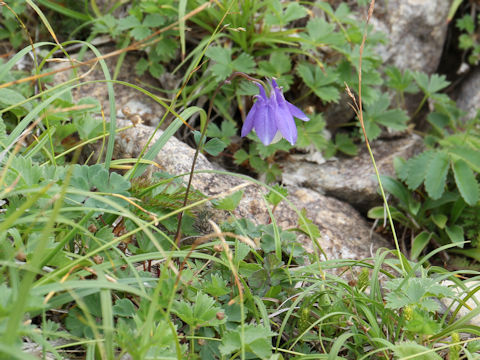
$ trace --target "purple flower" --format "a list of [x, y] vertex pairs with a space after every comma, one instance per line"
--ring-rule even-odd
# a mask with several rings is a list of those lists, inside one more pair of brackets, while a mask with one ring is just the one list
[[277, 84], [274, 78], [269, 84], [273, 90], [270, 93], [270, 97], [267, 97], [264, 87], [256, 83], [260, 90], [260, 94], [256, 96], [256, 101], [247, 116], [242, 128], [241, 136], [244, 137], [254, 129], [262, 142], [266, 146], [272, 143], [278, 132], [289, 142], [294, 145], [297, 139], [297, 132], [294, 117], [304, 121], [309, 121], [309, 118], [297, 107], [285, 100], [281, 89]]

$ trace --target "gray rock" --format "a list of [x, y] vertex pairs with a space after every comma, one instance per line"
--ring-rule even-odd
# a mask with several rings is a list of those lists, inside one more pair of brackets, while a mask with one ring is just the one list
[[457, 106], [463, 110], [467, 112], [467, 119], [473, 118], [476, 114], [479, 109], [480, 99], [480, 69], [477, 68], [471, 73], [468, 76], [462, 83], [458, 91], [457, 102]]
[[[288, 187], [290, 200], [298, 210], [305, 208], [309, 217], [319, 226], [322, 236], [318, 241], [328, 258], [339, 258], [360, 259], [368, 257], [377, 249], [381, 247], [389, 247], [389, 243], [378, 235], [371, 236], [369, 225], [353, 207], [338, 200], [321, 195], [313, 190], [298, 186]], [[244, 184], [244, 197], [234, 214], [239, 217], [246, 217], [257, 223], [268, 223], [270, 219], [263, 196], [267, 191], [262, 187], [253, 183], [244, 177], [212, 173], [199, 173], [194, 175], [193, 186], [198, 190], [209, 196], [221, 194]], [[195, 150], [175, 138], [170, 138], [155, 159], [161, 169], [172, 174], [184, 174], [189, 172]], [[130, 157], [137, 157], [154, 129], [150, 127], [140, 125], [118, 134], [114, 153], [117, 158]], [[298, 227], [298, 217], [296, 211], [282, 202], [275, 211], [276, 222], [284, 228]], [[197, 162], [196, 170], [220, 170], [208, 161], [204, 156], [200, 155]], [[210, 217], [219, 222], [226, 219], [226, 215], [217, 211]], [[299, 237], [307, 250], [313, 251], [314, 247], [310, 240]], [[126, 126], [127, 122], [119, 121], [118, 126]], [[161, 135], [159, 131], [155, 136], [154, 141]]]
[[[279, 165], [283, 168], [282, 177], [283, 183], [287, 185], [303, 186], [324, 194], [347, 202], [364, 213], [373, 206], [383, 203], [377, 192], [377, 182], [373, 166], [365, 145], [356, 157], [350, 158], [341, 158], [321, 164], [304, 161], [305, 155], [294, 155]], [[408, 158], [419, 152], [423, 147], [423, 140], [415, 134], [404, 138], [374, 141], [371, 146], [380, 174], [394, 176], [393, 159], [398, 156]]]
[[376, 2], [372, 23], [376, 29], [385, 32], [389, 40], [388, 44], [378, 47], [377, 50], [385, 61], [402, 69], [419, 70], [430, 74], [436, 71], [442, 52], [448, 25], [447, 17], [451, 1], [447, 0], [428, 1], [422, 0], [380, 0]]

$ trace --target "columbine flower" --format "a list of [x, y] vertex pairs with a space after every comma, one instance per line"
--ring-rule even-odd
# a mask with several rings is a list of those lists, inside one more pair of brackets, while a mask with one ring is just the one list
[[297, 132], [294, 117], [307, 122], [309, 119], [301, 110], [292, 104], [285, 100], [281, 89], [277, 84], [274, 78], [269, 84], [272, 89], [270, 93], [270, 97], [267, 97], [266, 91], [262, 85], [256, 83], [260, 90], [260, 94], [255, 96], [257, 99], [247, 116], [242, 128], [241, 135], [244, 138], [253, 128], [264, 145], [269, 145], [277, 137], [277, 133], [285, 138], [289, 142], [294, 145], [297, 139]]

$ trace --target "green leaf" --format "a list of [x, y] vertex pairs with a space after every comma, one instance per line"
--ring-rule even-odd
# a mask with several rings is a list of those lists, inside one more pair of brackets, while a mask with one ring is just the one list
[[427, 74], [418, 71], [413, 73], [414, 78], [418, 85], [426, 95], [430, 96], [435, 93], [447, 87], [451, 82], [447, 81], [445, 75], [432, 74], [429, 78]]
[[204, 145], [203, 150], [209, 154], [213, 156], [217, 156], [225, 149], [226, 145], [223, 141], [217, 138], [212, 138]]
[[414, 238], [412, 242], [412, 246], [410, 256], [412, 260], [416, 260], [417, 259], [428, 244], [432, 236], [432, 233], [429, 233], [425, 231], [423, 231]]
[[404, 110], [398, 109], [391, 109], [384, 112], [378, 120], [378, 124], [379, 123], [387, 127], [399, 131], [404, 131], [407, 127], [407, 122], [409, 118], [407, 114]]
[[227, 78], [231, 74], [232, 70], [230, 66], [232, 51], [230, 48], [225, 48], [218, 46], [214, 46], [208, 48], [205, 55], [215, 62], [215, 64], [211, 66], [211, 70], [214, 76], [216, 77], [217, 81], [221, 81]]
[[[272, 355], [272, 349], [271, 338], [274, 334], [274, 333], [262, 326], [250, 325], [244, 325], [244, 343], [246, 351], [252, 353], [261, 359], [266, 359]], [[223, 336], [222, 343], [219, 348], [222, 355], [226, 356], [238, 351], [241, 347], [241, 331], [239, 326], [237, 329], [228, 332]]]
[[431, 198], [435, 200], [440, 198], [444, 192], [446, 184], [446, 179], [449, 167], [449, 159], [447, 153], [443, 151], [437, 151], [428, 164], [427, 171], [425, 177], [425, 187], [427, 192]]
[[216, 314], [219, 312], [223, 312], [221, 308], [215, 305], [215, 300], [204, 293], [198, 292], [193, 304], [190, 303], [184, 300], [175, 302], [172, 310], [179, 318], [190, 326], [194, 328], [206, 326], [216, 326], [226, 322], [226, 319], [221, 320], [217, 319]]
[[[26, 99], [20, 92], [10, 89], [6, 88], [2, 88], [0, 91], [0, 107], [4, 108], [13, 105], [20, 103]], [[23, 116], [32, 109], [32, 103], [28, 102], [18, 107], [12, 108], [10, 111], [18, 117]]]
[[133, 304], [129, 299], [125, 298], [124, 299], [120, 299], [116, 301], [115, 305], [112, 307], [113, 313], [115, 316], [128, 317], [132, 317], [136, 314], [136, 310]]
[[307, 86], [311, 88], [314, 93], [325, 102], [338, 101], [341, 96], [337, 87], [332, 85], [337, 84], [338, 74], [333, 69], [327, 68], [324, 73], [317, 65], [304, 62], [297, 65], [297, 72]]
[[465, 241], [463, 228], [457, 225], [452, 225], [451, 227], [447, 226], [446, 225], [445, 230], [452, 243], [457, 244], [457, 246], [463, 248], [464, 246], [463, 242]]
[[231, 291], [225, 280], [218, 274], [212, 274], [210, 279], [211, 280], [203, 284], [203, 290], [210, 295], [216, 297], [222, 296], [227, 294]]
[[402, 73], [397, 67], [391, 66], [386, 69], [386, 73], [389, 78], [387, 85], [392, 88], [400, 92], [415, 93], [419, 91], [419, 89], [414, 82], [413, 74], [407, 69]]
[[283, 23], [286, 24], [290, 22], [301, 18], [306, 16], [308, 13], [307, 14], [307, 9], [298, 3], [296, 2], [292, 2], [288, 4], [287, 8], [286, 8], [282, 17]]
[[456, 21], [456, 25], [458, 29], [466, 31], [470, 34], [473, 34], [475, 30], [475, 26], [474, 21], [471, 15], [467, 14], [461, 18]]
[[[307, 236], [311, 233], [314, 238], [318, 238], [321, 237], [321, 233], [319, 228], [318, 227], [312, 220], [307, 217], [306, 209], [304, 207], [301, 211], [301, 216], [302, 214], [303, 219], [299, 219], [299, 229], [305, 233]], [[302, 221], [305, 220], [305, 224], [304, 221]]]
[[256, 64], [252, 56], [246, 53], [241, 53], [232, 63], [233, 70], [249, 74], [253, 72], [254, 72]]
[[455, 181], [461, 195], [465, 202], [471, 206], [474, 206], [479, 200], [479, 185], [474, 174], [472, 170], [464, 160], [458, 158], [453, 164], [453, 170]]
[[244, 192], [243, 190], [234, 193], [222, 199], [215, 204], [215, 208], [228, 211], [234, 211], [238, 206], [243, 196]]
[[[266, 196], [267, 201], [274, 206], [277, 206], [283, 199], [281, 196], [276, 193], [272, 191], [269, 191], [269, 192]], [[288, 189], [280, 185], [277, 184], [273, 186], [273, 189], [278, 192], [285, 197], [288, 195]]]
[[442, 229], [444, 228], [446, 224], [448, 219], [446, 215], [442, 214], [432, 214], [431, 219], [435, 225]]
[[149, 66], [148, 68], [149, 72], [154, 78], [158, 78], [163, 74], [165, 70], [163, 65], [156, 61], [151, 61], [150, 63], [149, 61]]
[[382, 125], [400, 131], [406, 129], [406, 124], [409, 118], [404, 110], [396, 109], [387, 110], [390, 104], [390, 97], [385, 93], [380, 96], [376, 101], [368, 105], [364, 114], [365, 125], [369, 139], [375, 139], [380, 133], [378, 127], [375, 127], [372, 123], [376, 125]]
[[470, 168], [477, 172], [480, 172], [480, 150], [475, 150], [469, 147], [465, 146], [456, 146], [449, 149], [449, 153], [454, 155], [459, 158], [463, 159], [468, 164]]
[[335, 137], [335, 145], [337, 149], [345, 154], [352, 156], [353, 156], [357, 155], [358, 151], [357, 147], [354, 143], [352, 139], [348, 134], [342, 133], [337, 133]]
[[234, 123], [225, 119], [221, 124], [221, 129], [214, 123], [209, 123], [207, 130], [207, 136], [214, 138], [218, 138], [223, 141], [227, 145], [231, 143], [231, 139], [236, 133], [236, 127]]
[[321, 45], [330, 45], [339, 46], [343, 45], [345, 41], [345, 37], [339, 32], [335, 32], [335, 25], [328, 22], [324, 19], [320, 17], [312, 17], [308, 22], [306, 28], [306, 32], [303, 36], [307, 39], [311, 41], [314, 45], [303, 45], [304, 47], [309, 48], [315, 48]]
[[[95, 189], [100, 192], [129, 196], [127, 191], [130, 187], [130, 182], [117, 173], [110, 173], [100, 163], [92, 166], [82, 165], [84, 166], [75, 165], [72, 178], [70, 185], [76, 188], [87, 191], [91, 191], [91, 189]], [[75, 201], [74, 204], [77, 202], [84, 202], [86, 207], [96, 207], [110, 209], [110, 206], [99, 200], [75, 194], [69, 194], [68, 198]], [[126, 202], [120, 198], [106, 195], [104, 196], [112, 201], [125, 206]]]
[[214, 75], [219, 82], [225, 79], [234, 71], [238, 71], [248, 73], [253, 73], [256, 64], [252, 56], [246, 53], [241, 53], [235, 60], [231, 61], [232, 55], [232, 49], [218, 46], [212, 46], [207, 49], [205, 55], [215, 62], [215, 64], [211, 66], [211, 70]]
[[135, 71], [138, 76], [143, 75], [143, 74], [148, 68], [149, 64], [148, 60], [142, 57], [142, 58], [139, 59], [135, 65]]
[[418, 309], [413, 309], [412, 319], [408, 320], [406, 326], [407, 330], [415, 334], [428, 335], [432, 335], [437, 333], [440, 329], [440, 324], [436, 321], [426, 312]]
[[141, 40], [152, 34], [151, 30], [147, 27], [141, 26], [139, 26], [134, 28], [130, 31], [130, 35], [136, 40]]
[[417, 360], [442, 360], [442, 358], [434, 351], [416, 343], [410, 342], [400, 342], [393, 346], [396, 357], [400, 359], [408, 357]]
[[6, 147], [6, 143], [8, 136], [7, 136], [5, 123], [0, 115], [0, 148], [4, 148]]
[[[373, 121], [369, 121], [366, 119], [367, 121], [364, 122], [365, 129], [367, 136], [367, 137], [370, 141], [375, 139], [379, 137], [381, 133], [381, 128]], [[361, 125], [358, 122], [359, 126]]]
[[381, 175], [381, 181], [383, 186], [385, 190], [397, 198], [405, 209], [408, 209], [409, 200], [410, 198], [410, 194], [408, 190], [404, 186], [404, 185], [392, 177], [388, 176]]
[[133, 15], [129, 15], [129, 16], [122, 18], [118, 21], [118, 30], [121, 31], [131, 29], [142, 25], [141, 24], [140, 21], [134, 16]]
[[236, 151], [234, 155], [234, 160], [236, 164], [240, 165], [244, 162], [249, 159], [249, 154], [243, 149], [239, 149], [241, 150]]
[[282, 10], [282, 4], [279, 0], [274, 0], [269, 3], [270, 7], [269, 11], [265, 14], [265, 24], [269, 26], [276, 25], [285, 25], [294, 20], [299, 19], [307, 15], [307, 10], [302, 6], [296, 2], [292, 2], [288, 4], [284, 10]]
[[292, 67], [291, 58], [286, 54], [282, 52], [275, 52], [270, 55], [269, 61], [263, 61], [259, 62], [259, 67], [258, 71], [259, 75], [267, 76], [272, 77], [279, 77], [284, 74], [290, 72]]
[[431, 160], [434, 156], [435, 152], [431, 150], [422, 153], [410, 159], [406, 162], [404, 170], [400, 175], [401, 179], [405, 182], [410, 190], [414, 190], [418, 188], [423, 182], [425, 178], [427, 171], [428, 165]]

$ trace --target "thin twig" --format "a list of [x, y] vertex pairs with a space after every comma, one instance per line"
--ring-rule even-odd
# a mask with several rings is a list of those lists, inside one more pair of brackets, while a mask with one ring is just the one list
[[370, 4], [367, 17], [361, 45], [359, 51], [358, 80], [359, 83], [358, 88], [358, 104], [347, 84], [345, 84], [347, 93], [354, 103], [353, 107], [359, 119], [366, 145], [368, 151], [373, 165], [387, 214], [391, 228], [399, 261], [403, 272], [405, 272], [405, 268], [401, 254], [400, 247], [390, 210], [383, 187], [380, 177], [380, 174], [376, 164], [374, 156], [370, 146], [364, 123], [363, 115], [362, 94], [362, 60], [365, 43], [366, 42], [368, 25], [373, 13], [375, 2], [375, 0], [372, 0]]

